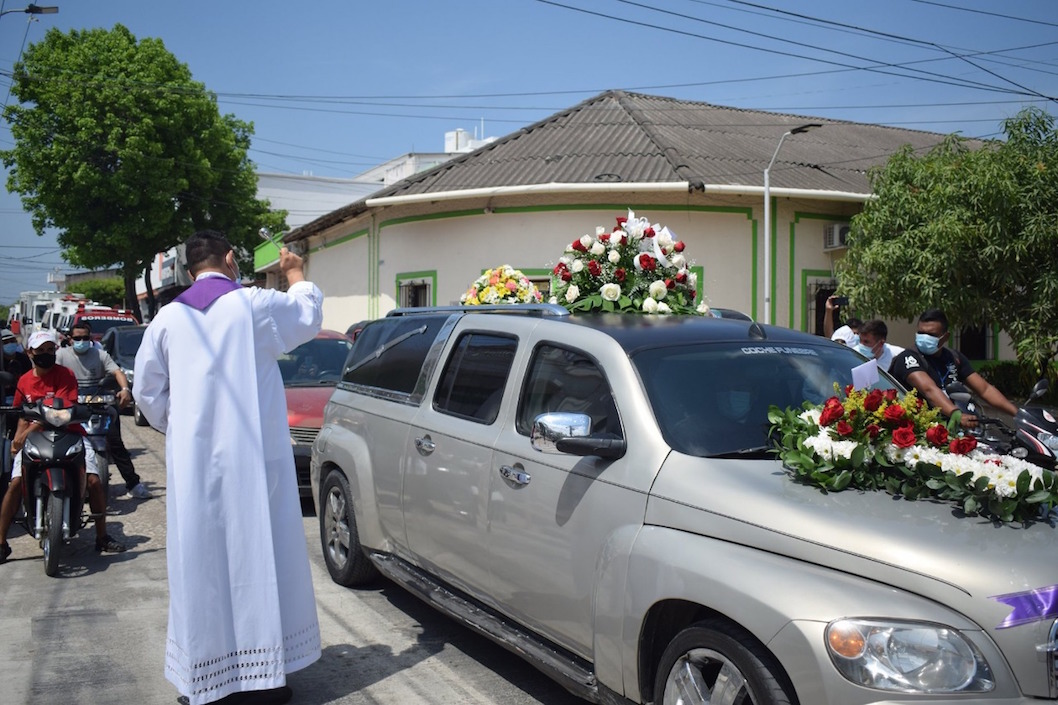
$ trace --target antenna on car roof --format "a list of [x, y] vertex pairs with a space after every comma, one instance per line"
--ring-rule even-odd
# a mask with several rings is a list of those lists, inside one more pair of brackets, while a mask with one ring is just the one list
[[749, 337], [751, 338], [763, 340], [767, 338], [766, 334], [762, 326], [758, 322], [754, 322], [749, 326], [748, 333]]

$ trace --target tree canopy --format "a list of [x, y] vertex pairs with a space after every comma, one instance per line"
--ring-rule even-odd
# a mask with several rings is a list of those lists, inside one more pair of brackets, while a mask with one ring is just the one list
[[853, 218], [847, 255], [837, 266], [841, 289], [861, 311], [911, 320], [930, 307], [944, 309], [953, 325], [996, 324], [1010, 334], [1020, 360], [1041, 369], [1058, 354], [1058, 137], [1053, 116], [1031, 107], [1002, 123], [1006, 138], [971, 149], [971, 144], [954, 134], [922, 157], [908, 146], [890, 158], [885, 166], [870, 172], [874, 199], [867, 203], [862, 213]]
[[87, 299], [101, 304], [118, 308], [122, 306], [124, 298], [124, 283], [119, 277], [109, 277], [101, 279], [90, 279], [67, 285], [66, 290], [72, 293], [80, 293], [85, 295]]
[[15, 140], [15, 148], [0, 152], [0, 157], [9, 169], [8, 190], [19, 193], [38, 234], [56, 227], [64, 258], [73, 265], [89, 269], [121, 267], [129, 306], [135, 303], [134, 282], [156, 255], [183, 241], [196, 230], [207, 228], [223, 231], [246, 258], [257, 241], [257, 231], [263, 224], [278, 232], [284, 228], [285, 213], [268, 213], [268, 203], [256, 198], [257, 176], [247, 155], [253, 125], [219, 112], [216, 100], [166, 48], [160, 39], [137, 40], [124, 26], [116, 25], [112, 30], [48, 31], [43, 40], [30, 46], [15, 66], [11, 94], [21, 102], [3, 110]]

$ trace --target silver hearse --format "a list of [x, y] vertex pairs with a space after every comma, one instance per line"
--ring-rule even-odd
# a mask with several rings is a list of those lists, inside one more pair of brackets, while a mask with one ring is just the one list
[[[1038, 703], [1057, 698], [1055, 648], [1058, 583], [1058, 537], [1052, 525], [1002, 526], [960, 515], [952, 505], [851, 491], [828, 494], [794, 482], [769, 450], [767, 409], [824, 400], [864, 358], [826, 339], [746, 321], [685, 316], [573, 315], [547, 305], [485, 310], [478, 308], [409, 309], [368, 324], [357, 338], [313, 449], [311, 476], [326, 563], [335, 582], [353, 587], [383, 574], [532, 663], [573, 692], [592, 702], [847, 705], [914, 702], [947, 705]], [[883, 375], [878, 388], [896, 386]]]

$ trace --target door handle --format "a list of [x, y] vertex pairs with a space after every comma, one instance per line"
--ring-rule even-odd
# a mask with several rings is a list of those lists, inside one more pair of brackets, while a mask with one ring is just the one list
[[425, 437], [416, 438], [414, 442], [416, 448], [421, 455], [430, 455], [435, 449], [435, 443], [431, 440], [429, 436], [423, 436]]
[[507, 480], [517, 485], [527, 485], [531, 480], [531, 476], [529, 473], [504, 465], [499, 470], [501, 475]]

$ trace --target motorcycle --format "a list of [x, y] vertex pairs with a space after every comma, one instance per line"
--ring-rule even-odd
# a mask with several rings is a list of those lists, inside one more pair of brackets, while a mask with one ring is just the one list
[[43, 424], [43, 429], [29, 432], [22, 450], [22, 507], [24, 515], [20, 521], [28, 532], [38, 540], [44, 553], [45, 573], [53, 577], [58, 573], [60, 546], [70, 541], [93, 515], [84, 512], [83, 508], [87, 500], [87, 481], [85, 469], [85, 438], [80, 434], [69, 430], [70, 424], [87, 422], [91, 416], [91, 409], [82, 405], [66, 406], [62, 399], [54, 398], [26, 405], [21, 408], [22, 418]]
[[969, 432], [981, 443], [1000, 453], [1023, 459], [1050, 470], [1058, 469], [1058, 410], [1030, 404], [1047, 393], [1049, 386], [1047, 379], [1041, 379], [1036, 384], [1025, 403], [1020, 405], [1013, 419], [1013, 427], [999, 419], [985, 416], [979, 413], [980, 407], [969, 390], [959, 382], [948, 384], [945, 389], [950, 399], [964, 412], [977, 415], [979, 426]]
[[117, 412], [115, 394], [103, 385], [79, 387], [78, 404], [87, 406], [93, 415], [81, 425], [85, 431], [85, 440], [90, 443], [95, 453], [98, 472], [103, 488], [105, 500], [109, 503], [109, 472], [110, 460], [108, 434]]

